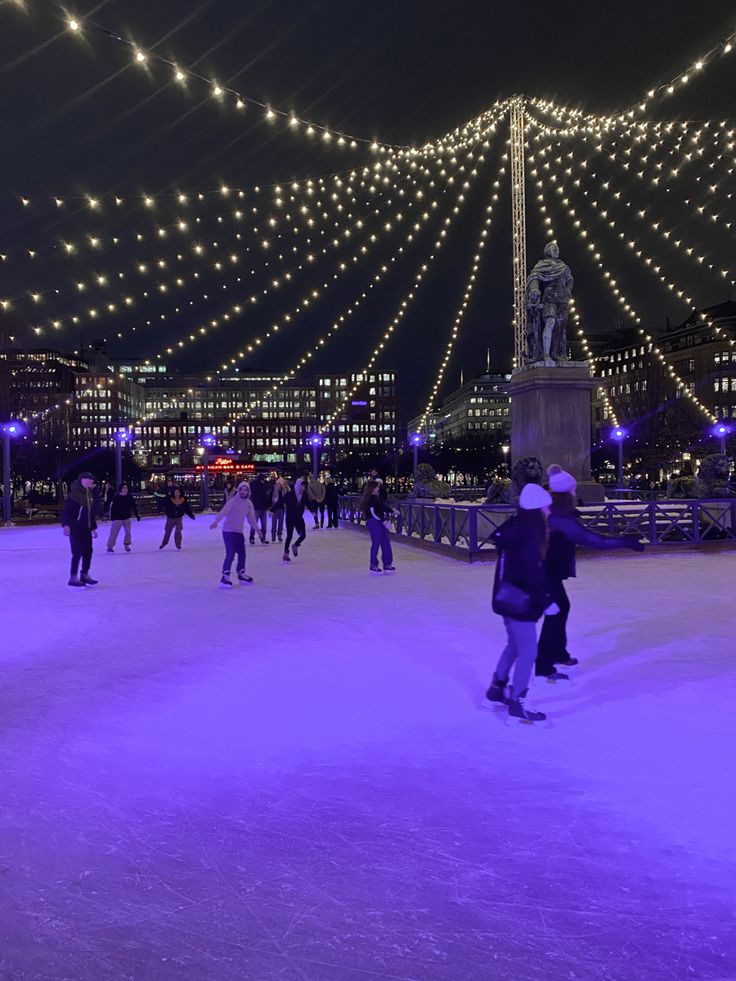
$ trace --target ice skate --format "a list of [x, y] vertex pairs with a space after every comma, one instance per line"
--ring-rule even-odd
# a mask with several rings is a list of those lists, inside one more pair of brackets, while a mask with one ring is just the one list
[[80, 578], [76, 576], [71, 576], [68, 582], [68, 587], [79, 589], [85, 589], [86, 587], [84, 582], [82, 582]]
[[94, 586], [98, 584], [98, 581], [93, 579], [89, 574], [83, 572], [80, 577], [81, 582], [86, 586]]
[[535, 676], [546, 679], [547, 683], [553, 684], [559, 681], [569, 681], [569, 675], [559, 671], [555, 670], [548, 674], [538, 674]]
[[240, 583], [246, 584], [254, 582], [253, 577], [252, 577], [243, 573], [239, 573], [237, 578]]
[[494, 677], [486, 693], [486, 698], [491, 702], [497, 704], [506, 705], [507, 703], [506, 687], [507, 683], [506, 681], [499, 681]]
[[383, 570], [384, 574], [391, 574], [396, 572], [396, 568], [392, 565], [387, 565], [389, 566], [384, 565]]
[[124, 547], [125, 551], [129, 553], [130, 551], [131, 553], [131, 546], [126, 544]]
[[298, 557], [298, 547], [296, 544], [292, 545], [292, 554], [294, 558]]
[[290, 557], [288, 553], [289, 552], [284, 552], [282, 557], [282, 561], [285, 562], [290, 563], [291, 561]]
[[233, 583], [231, 582], [229, 574], [223, 573], [220, 582], [220, 587], [224, 589], [230, 589], [233, 587]]
[[528, 709], [524, 704], [524, 699], [527, 694], [526, 690], [520, 693], [517, 697], [512, 689], [509, 689], [508, 706], [508, 713], [510, 718], [515, 718], [523, 723], [530, 724], [537, 722], [545, 721], [546, 717], [545, 713]]
[[559, 659], [555, 661], [555, 663], [563, 666], [570, 667], [575, 666], [579, 664], [579, 659], [573, 657], [566, 651], [564, 657]]
[[382, 572], [381, 568], [377, 565], [371, 565], [369, 569], [370, 572], [374, 574], [382, 574]]
[[114, 553], [114, 549], [112, 547], [108, 547], [107, 549], [107, 553], [109, 554], [113, 554]]

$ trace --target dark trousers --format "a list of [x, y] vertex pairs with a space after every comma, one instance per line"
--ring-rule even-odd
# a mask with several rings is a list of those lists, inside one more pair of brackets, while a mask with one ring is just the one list
[[392, 566], [393, 560], [392, 549], [389, 532], [382, 522], [375, 518], [371, 517], [366, 522], [371, 537], [370, 560], [370, 565], [375, 567], [378, 563], [379, 546], [380, 547], [383, 566]]
[[74, 531], [70, 534], [71, 560], [71, 567], [70, 572], [72, 577], [77, 577], [81, 560], [81, 574], [87, 574], [90, 568], [93, 551], [93, 540], [91, 530], [81, 531]]
[[[267, 533], [267, 509], [256, 509], [255, 512], [256, 518], [256, 522], [260, 527], [259, 535], [262, 541], [265, 541]], [[250, 544], [254, 544], [256, 531], [251, 528], [249, 539]]]
[[286, 535], [284, 552], [288, 552], [290, 546], [292, 541], [292, 537], [295, 530], [299, 534], [294, 543], [297, 547], [302, 544], [306, 537], [306, 528], [303, 516], [298, 516], [292, 522], [287, 515], [286, 522]]
[[317, 513], [319, 516], [319, 526], [321, 529], [324, 525], [326, 506], [323, 500], [322, 502], [317, 502], [315, 516], [315, 522], [317, 519]]
[[280, 537], [283, 535], [284, 521], [284, 509], [280, 508], [272, 512], [271, 523], [271, 530], [272, 540], [275, 540], [277, 535]]
[[570, 610], [570, 602], [562, 580], [549, 580], [549, 588], [552, 601], [560, 607], [560, 613], [553, 616], [545, 616], [538, 643], [535, 671], [536, 675], [548, 675], [555, 671], [555, 663], [566, 658], [567, 654], [566, 650], [567, 644], [566, 624]]
[[162, 540], [162, 548], [169, 543], [172, 532], [174, 532], [174, 538], [176, 547], [181, 549], [182, 541], [182, 530], [183, 518], [173, 518], [167, 517], [165, 525], [164, 536]]
[[332, 527], [337, 528], [338, 526], [338, 514], [339, 510], [338, 503], [327, 505], [328, 528]]
[[241, 532], [233, 532], [223, 531], [222, 534], [226, 552], [222, 570], [223, 574], [229, 574], [234, 559], [237, 555], [237, 573], [242, 575], [245, 571], [246, 557], [245, 535]]

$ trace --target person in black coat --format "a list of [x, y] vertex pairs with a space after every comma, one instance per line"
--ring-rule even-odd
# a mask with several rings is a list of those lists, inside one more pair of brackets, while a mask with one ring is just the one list
[[289, 490], [284, 497], [286, 529], [286, 536], [283, 557], [283, 562], [290, 562], [289, 550], [295, 530], [298, 536], [291, 548], [294, 558], [298, 557], [298, 550], [306, 538], [306, 529], [304, 517], [304, 512], [307, 501], [307, 477], [296, 479], [293, 489]]
[[[377, 480], [369, 480], [364, 488], [361, 503], [362, 516], [370, 533], [371, 543], [369, 561], [369, 571], [376, 574], [389, 573], [395, 573], [389, 527], [391, 518], [394, 512], [390, 505], [380, 497], [381, 483]], [[378, 564], [378, 556], [380, 548], [383, 570]]]
[[331, 477], [327, 476], [325, 483], [325, 495], [324, 502], [326, 507], [328, 520], [327, 528], [338, 528], [339, 508], [339, 496], [337, 486]]
[[111, 526], [107, 544], [107, 552], [112, 554], [120, 530], [124, 527], [124, 547], [126, 552], [130, 552], [132, 543], [131, 528], [131, 520], [133, 515], [140, 522], [140, 518], [135, 499], [130, 493], [127, 483], [122, 483], [119, 487], [117, 493], [114, 498], [110, 510]]
[[275, 543], [277, 536], [279, 542], [283, 542], [283, 533], [285, 513], [285, 505], [284, 500], [286, 495], [290, 489], [289, 484], [283, 476], [279, 476], [276, 480], [271, 495], [271, 541]]
[[[556, 613], [558, 608], [552, 604], [544, 563], [548, 540], [547, 514], [551, 503], [551, 496], [538, 484], [528, 484], [522, 489], [517, 512], [493, 533], [493, 540], [499, 552], [494, 581], [492, 605], [494, 612], [502, 616], [507, 635], [507, 644], [499, 659], [486, 697], [492, 702], [507, 704], [509, 715], [525, 722], [543, 721], [546, 715], [527, 709], [523, 702], [527, 694], [537, 650], [536, 622], [545, 612]], [[513, 667], [513, 683], [506, 691]]]
[[185, 515], [195, 521], [195, 517], [187, 499], [177, 486], [169, 497], [164, 498], [163, 505], [166, 515], [166, 520], [163, 540], [158, 549], [164, 549], [168, 544], [173, 530], [176, 549], [180, 550], [182, 546], [182, 534], [183, 516]]
[[556, 665], [575, 666], [579, 661], [567, 652], [567, 622], [570, 610], [570, 602], [563, 583], [566, 579], [576, 577], [575, 551], [577, 545], [598, 550], [616, 550], [627, 548], [643, 552], [644, 545], [636, 534], [617, 536], [601, 535], [583, 526], [576, 508], [576, 482], [573, 476], [554, 464], [548, 470], [552, 501], [549, 519], [550, 539], [545, 561], [545, 569], [553, 601], [559, 608], [558, 614], [545, 616], [538, 644], [535, 673], [552, 681], [567, 680], [569, 676], [558, 671]]
[[[255, 511], [257, 523], [259, 527], [259, 536], [262, 544], [268, 544], [267, 537], [267, 514], [271, 504], [271, 489], [266, 480], [265, 475], [260, 473], [250, 483], [251, 501]], [[255, 544], [255, 530], [251, 527], [249, 539], [251, 545]]]
[[[96, 503], [94, 492], [95, 478], [90, 472], [84, 472], [72, 484], [63, 507], [61, 522], [64, 535], [69, 537], [72, 556], [70, 574], [68, 585], [78, 589], [96, 585], [97, 581], [90, 577], [90, 569], [93, 551], [93, 538], [97, 538]], [[78, 573], [81, 561], [81, 574]]]

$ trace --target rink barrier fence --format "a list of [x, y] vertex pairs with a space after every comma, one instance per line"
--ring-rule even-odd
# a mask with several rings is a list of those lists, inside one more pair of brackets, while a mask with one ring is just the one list
[[[578, 511], [583, 524], [596, 532], [615, 535], [636, 534], [649, 545], [669, 547], [700, 546], [736, 544], [736, 499], [623, 501], [581, 506]], [[414, 499], [393, 502], [398, 515], [394, 520], [394, 535], [416, 545], [450, 553], [468, 560], [492, 558], [495, 550], [492, 541], [493, 532], [516, 510], [512, 505], [481, 505], [437, 503], [431, 500]], [[341, 520], [355, 526], [363, 524], [359, 495], [346, 495], [340, 498], [339, 511]]]

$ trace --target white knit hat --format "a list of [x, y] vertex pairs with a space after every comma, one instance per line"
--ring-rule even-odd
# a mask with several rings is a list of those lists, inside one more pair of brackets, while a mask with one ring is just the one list
[[519, 500], [519, 507], [524, 510], [531, 510], [549, 507], [552, 503], [552, 499], [550, 495], [544, 488], [537, 484], [533, 483], [528, 483], [522, 489]]
[[563, 470], [558, 471], [550, 474], [549, 479], [549, 487], [552, 492], [559, 493], [571, 493], [575, 492], [577, 484], [575, 479], [570, 473]]

